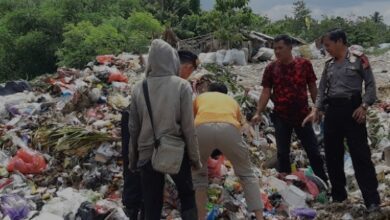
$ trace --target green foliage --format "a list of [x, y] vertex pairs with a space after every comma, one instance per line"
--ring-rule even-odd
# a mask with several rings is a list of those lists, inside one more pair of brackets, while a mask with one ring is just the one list
[[145, 52], [152, 37], [161, 33], [163, 29], [159, 22], [152, 17], [149, 13], [138, 12], [133, 14], [126, 20], [120, 17], [117, 17], [109, 20], [98, 26], [94, 26], [91, 22], [86, 21], [81, 22], [76, 25], [71, 24], [66, 27], [64, 35], [64, 40], [61, 47], [56, 54], [60, 60], [59, 65], [64, 66], [81, 67], [94, 58], [97, 54], [117, 54], [125, 50], [130, 51]]

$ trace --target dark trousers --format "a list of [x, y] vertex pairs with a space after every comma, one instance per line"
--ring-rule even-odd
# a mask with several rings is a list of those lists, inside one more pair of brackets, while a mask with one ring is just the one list
[[352, 117], [353, 112], [359, 105], [349, 101], [337, 100], [330, 100], [329, 106], [326, 112], [324, 126], [324, 138], [326, 158], [326, 162], [329, 176], [332, 187], [332, 196], [335, 201], [344, 201], [347, 197], [347, 193], [345, 188], [346, 184], [346, 179], [344, 171], [344, 155], [345, 151], [344, 140], [346, 138], [349, 151], [352, 161], [356, 179], [363, 196], [366, 206], [380, 203], [380, 198], [377, 190], [378, 184], [375, 169], [371, 160], [371, 153], [368, 145], [366, 125], [357, 123]]
[[286, 173], [291, 173], [290, 150], [292, 132], [295, 131], [296, 134], [301, 142], [310, 162], [310, 164], [315, 174], [326, 182], [328, 179], [324, 169], [324, 163], [321, 157], [318, 147], [317, 139], [313, 130], [312, 126], [309, 122], [303, 127], [300, 125], [293, 125], [280, 118], [275, 112], [272, 116], [272, 120], [274, 124], [275, 129], [275, 133], [277, 145], [278, 171]]
[[137, 219], [138, 213], [142, 208], [142, 196], [141, 177], [139, 172], [130, 172], [128, 167], [129, 163], [129, 156], [128, 158], [129, 150], [129, 127], [128, 129], [129, 114], [126, 110], [122, 114], [121, 124], [122, 144], [123, 171], [124, 183], [122, 198], [123, 205], [126, 207], [130, 220]]
[[[160, 220], [163, 203], [163, 192], [164, 188], [165, 180], [164, 174], [161, 173], [154, 170], [150, 162], [149, 162], [141, 168], [142, 192], [144, 196], [145, 218], [147, 220]], [[192, 182], [191, 168], [188, 157], [184, 156], [181, 168], [178, 174], [171, 176], [177, 188], [179, 197], [181, 204], [181, 212], [183, 220], [197, 220], [197, 212], [195, 198], [195, 193]]]

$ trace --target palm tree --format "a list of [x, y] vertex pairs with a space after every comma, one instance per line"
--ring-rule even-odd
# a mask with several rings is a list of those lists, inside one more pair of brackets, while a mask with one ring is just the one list
[[384, 19], [382, 15], [377, 11], [375, 11], [373, 15], [370, 16], [372, 20], [376, 23], [380, 23], [384, 21]]

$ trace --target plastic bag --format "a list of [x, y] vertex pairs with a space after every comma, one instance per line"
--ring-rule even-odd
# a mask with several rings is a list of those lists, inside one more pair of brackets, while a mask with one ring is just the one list
[[263, 193], [262, 192], [261, 197], [262, 201], [264, 205], [264, 209], [269, 210], [267, 211], [271, 211], [273, 208], [273, 207], [269, 199], [267, 194]]
[[315, 210], [314, 209], [306, 208], [297, 208], [291, 211], [291, 215], [295, 217], [301, 217], [310, 219], [314, 219], [315, 218], [317, 214]]
[[224, 162], [225, 159], [223, 155], [221, 155], [217, 160], [210, 158], [208, 160], [208, 174], [209, 178], [221, 178], [221, 167]]
[[221, 66], [223, 65], [224, 58], [226, 54], [226, 50], [218, 50], [216, 53], [216, 63]]
[[96, 57], [96, 61], [100, 64], [107, 64], [112, 63], [113, 60], [115, 56], [113, 55], [100, 55]]
[[217, 218], [219, 214], [218, 207], [213, 207], [213, 209], [209, 212], [207, 216], [207, 220], [213, 220], [217, 219]]
[[119, 72], [111, 72], [109, 76], [108, 81], [110, 83], [115, 81], [116, 82], [121, 82], [128, 83], [128, 77], [124, 75], [118, 71]]
[[12, 172], [16, 170], [19, 171], [24, 174], [35, 174], [40, 173], [46, 169], [47, 165], [45, 160], [43, 156], [40, 154], [36, 152], [30, 150], [24, 149], [20, 149], [17, 153], [10, 161], [7, 167], [8, 172]]
[[[300, 179], [298, 180], [300, 180], [305, 183], [306, 187], [310, 194], [314, 196], [315, 198], [320, 193], [318, 188], [316, 184], [308, 178], [307, 179], [303, 171], [299, 171], [299, 172], [292, 173]], [[307, 174], [311, 174], [311, 176], [313, 175], [313, 171], [309, 171], [311, 170], [309, 168], [306, 172]]]
[[2, 212], [12, 220], [21, 220], [27, 217], [29, 212], [29, 210], [28, 203], [19, 196], [19, 195], [15, 194], [11, 194], [9, 195], [5, 195], [1, 197], [0, 198], [0, 205]]

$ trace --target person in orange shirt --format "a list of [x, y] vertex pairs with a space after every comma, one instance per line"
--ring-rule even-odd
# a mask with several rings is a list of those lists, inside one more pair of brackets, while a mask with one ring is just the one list
[[[263, 219], [263, 206], [259, 186], [259, 180], [254, 174], [250, 160], [249, 151], [245, 143], [242, 139], [241, 130], [241, 114], [239, 104], [231, 97], [227, 95], [228, 91], [227, 87], [223, 84], [219, 83], [210, 84], [208, 92], [202, 94], [194, 100], [194, 107], [195, 125], [197, 130], [201, 164], [206, 164], [209, 157], [215, 149], [219, 149], [231, 162], [236, 175], [239, 177], [243, 187], [245, 197], [249, 211], [254, 212], [258, 220]], [[206, 207], [207, 199], [208, 177], [208, 171], [207, 166], [203, 166], [199, 171], [193, 171], [193, 182], [196, 193], [196, 199], [199, 219], [205, 219], [207, 212]]]

